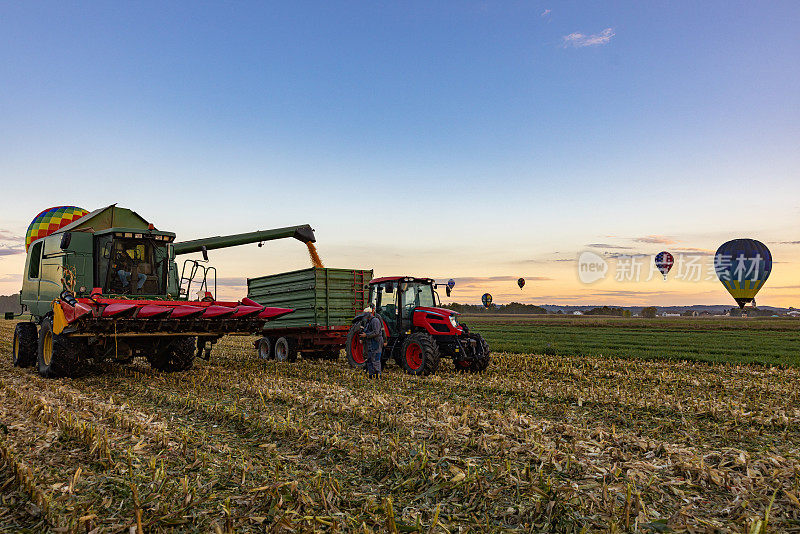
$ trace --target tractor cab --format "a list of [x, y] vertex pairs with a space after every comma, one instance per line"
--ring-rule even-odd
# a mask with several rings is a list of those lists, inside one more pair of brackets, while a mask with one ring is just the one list
[[374, 307], [377, 313], [383, 320], [391, 336], [393, 337], [413, 329], [415, 311], [420, 308], [434, 311], [449, 316], [455, 312], [440, 308], [441, 302], [435, 289], [436, 285], [434, 280], [426, 278], [404, 277], [386, 277], [372, 280], [369, 285], [369, 301]]

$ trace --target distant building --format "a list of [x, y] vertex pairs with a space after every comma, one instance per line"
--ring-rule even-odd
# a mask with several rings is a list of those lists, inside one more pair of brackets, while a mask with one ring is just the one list
[[663, 317], [679, 317], [682, 316], [678, 313], [672, 313], [664, 312], [660, 315]]
[[583, 312], [577, 310], [573, 312], [573, 315], [583, 315]]
[[792, 310], [787, 313], [787, 315], [792, 317], [796, 317], [800, 316], [800, 311], [796, 310]]

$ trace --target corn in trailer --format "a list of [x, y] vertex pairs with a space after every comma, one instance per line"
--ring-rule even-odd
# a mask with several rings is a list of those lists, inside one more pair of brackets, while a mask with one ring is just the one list
[[294, 310], [292, 314], [278, 318], [264, 325], [262, 338], [256, 341], [255, 346], [261, 358], [283, 361], [294, 361], [300, 353], [306, 359], [337, 359], [346, 342], [347, 334], [354, 316], [360, 314], [368, 302], [366, 284], [372, 279], [373, 271], [365, 269], [314, 268], [305, 269], [248, 279], [248, 298], [262, 305], [290, 308]]
[[[43, 376], [68, 376], [78, 372], [86, 360], [112, 360], [126, 362], [143, 355], [155, 369], [178, 371], [190, 368], [196, 355], [209, 358], [212, 344], [226, 334], [260, 334], [265, 323], [291, 313], [292, 309], [263, 306], [247, 298], [234, 302], [216, 300], [216, 271], [208, 262], [208, 250], [292, 237], [306, 243], [315, 241], [313, 229], [305, 225], [175, 243], [175, 233], [160, 230], [133, 211], [112, 205], [81, 216], [76, 220], [29, 242], [19, 302], [32, 320], [16, 324], [12, 348], [13, 365], [27, 367], [35, 364]], [[176, 256], [201, 252], [204, 259], [186, 259], [179, 271]]]

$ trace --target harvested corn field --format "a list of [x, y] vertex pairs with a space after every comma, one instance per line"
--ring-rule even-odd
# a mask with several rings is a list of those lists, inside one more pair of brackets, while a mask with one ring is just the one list
[[3, 360], [0, 366], [0, 455], [2, 459], [0, 522], [4, 531], [156, 532], [169, 530], [235, 532], [543, 532], [777, 532], [800, 531], [800, 408], [797, 369], [552, 355], [494, 354], [492, 365], [480, 376], [444, 371], [424, 379], [403, 374], [392, 366], [377, 383], [339, 363], [321, 361], [280, 364], [256, 359], [249, 337], [225, 338], [216, 346], [214, 360], [183, 373], [158, 373], [144, 364], [104, 366], [79, 379], [50, 380], [11, 366], [9, 356], [13, 322], [1, 322]]

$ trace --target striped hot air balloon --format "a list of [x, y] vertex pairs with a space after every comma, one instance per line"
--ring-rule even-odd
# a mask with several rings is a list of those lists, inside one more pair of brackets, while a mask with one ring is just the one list
[[714, 260], [714, 265], [717, 276], [741, 309], [754, 298], [769, 277], [772, 267], [772, 257], [770, 251], [762, 242], [752, 239], [735, 239], [722, 244], [717, 251]]
[[666, 251], [662, 251], [655, 256], [655, 263], [658, 269], [663, 275], [665, 280], [667, 279], [667, 275], [673, 266], [674, 262], [674, 258], [672, 254]]
[[74, 206], [59, 206], [45, 209], [37, 215], [30, 224], [27, 230], [25, 238], [26, 252], [32, 242], [49, 235], [89, 213], [87, 210]]

